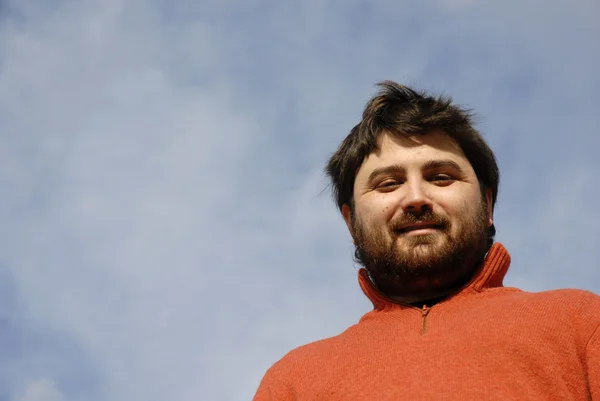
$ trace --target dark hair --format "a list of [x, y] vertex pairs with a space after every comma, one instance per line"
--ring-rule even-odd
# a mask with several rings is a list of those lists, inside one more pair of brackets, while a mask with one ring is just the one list
[[[487, 188], [492, 191], [492, 211], [496, 201], [499, 183], [499, 171], [494, 154], [481, 135], [472, 125], [473, 116], [470, 111], [452, 103], [451, 98], [446, 96], [433, 96], [424, 91], [418, 91], [391, 81], [383, 81], [378, 84], [380, 90], [366, 105], [361, 121], [353, 128], [335, 153], [330, 157], [325, 170], [331, 181], [333, 196], [339, 208], [346, 204], [353, 210], [353, 193], [355, 177], [365, 158], [378, 149], [377, 140], [382, 133], [410, 136], [426, 134], [436, 129], [440, 129], [456, 141], [471, 164], [477, 176], [483, 197]], [[495, 233], [495, 229], [492, 225], [490, 236], [492, 240]]]

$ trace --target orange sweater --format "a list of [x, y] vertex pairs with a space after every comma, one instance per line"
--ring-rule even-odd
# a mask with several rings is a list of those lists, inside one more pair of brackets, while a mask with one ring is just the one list
[[504, 400], [600, 400], [600, 296], [579, 290], [560, 290], [537, 293], [530, 293], [502, 286], [502, 281], [510, 263], [510, 256], [501, 244], [494, 244], [475, 278], [460, 292], [431, 307], [417, 308], [392, 302], [375, 289], [364, 269], [359, 272], [359, 282], [364, 292], [373, 303], [374, 309], [340, 335], [294, 349], [267, 371], [253, 401], [332, 400]]

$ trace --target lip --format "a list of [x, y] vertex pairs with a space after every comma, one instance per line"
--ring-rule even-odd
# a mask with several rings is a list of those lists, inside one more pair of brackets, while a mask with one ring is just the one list
[[419, 222], [421, 223], [407, 224], [399, 228], [398, 232], [401, 233], [406, 233], [416, 231], [424, 231], [437, 230], [441, 228], [441, 225], [435, 223], [425, 222]]

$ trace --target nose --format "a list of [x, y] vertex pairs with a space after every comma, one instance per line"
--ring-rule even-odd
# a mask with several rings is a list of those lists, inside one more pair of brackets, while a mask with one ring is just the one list
[[406, 212], [419, 214], [432, 209], [432, 202], [423, 187], [423, 183], [419, 181], [412, 181], [405, 184], [406, 192], [402, 200], [401, 205], [402, 209]]

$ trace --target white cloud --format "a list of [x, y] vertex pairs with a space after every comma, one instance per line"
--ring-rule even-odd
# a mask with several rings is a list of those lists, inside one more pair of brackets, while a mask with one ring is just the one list
[[54, 381], [46, 378], [34, 380], [27, 385], [22, 394], [15, 397], [12, 401], [64, 401], [65, 399]]

